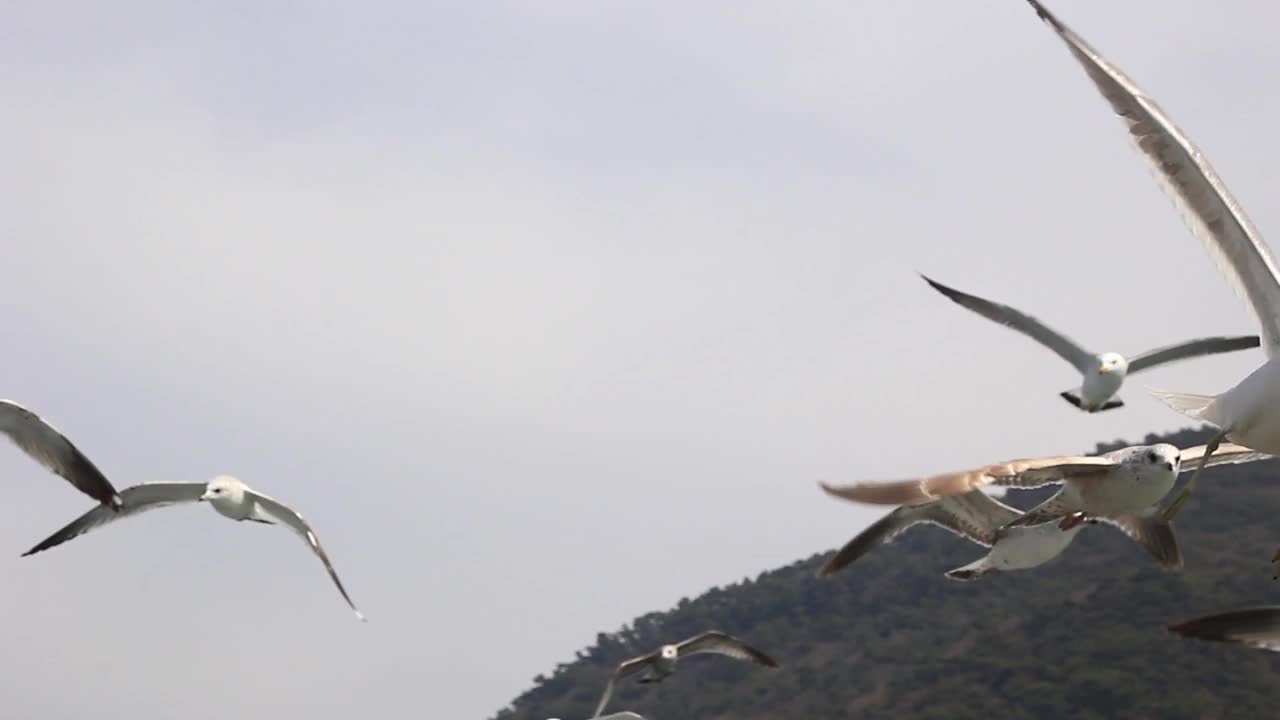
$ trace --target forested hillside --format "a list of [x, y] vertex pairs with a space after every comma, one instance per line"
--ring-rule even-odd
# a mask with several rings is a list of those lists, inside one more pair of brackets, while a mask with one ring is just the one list
[[[830, 551], [763, 574], [757, 580], [712, 590], [673, 609], [641, 616], [561, 665], [494, 717], [498, 720], [588, 719], [613, 668], [622, 659], [712, 627], [739, 635], [778, 658], [785, 667], [776, 671], [699, 656], [683, 662], [680, 672], [660, 685], [623, 684], [609, 709], [641, 712], [650, 720], [728, 720], [874, 718], [957, 720], [964, 718], [1091, 719], [1268, 718], [1280, 711], [1280, 655], [1176, 638], [1163, 629], [1167, 623], [1203, 613], [1280, 600], [1280, 582], [1273, 582], [1270, 559], [1280, 541], [1280, 461], [1214, 469], [1176, 523], [1187, 566], [1179, 573], [1164, 571], [1116, 529], [1089, 527], [1061, 557], [1040, 568], [961, 583], [942, 578], [942, 572], [980, 556], [982, 549], [933, 527], [916, 528], [830, 579], [814, 576]], [[1205, 441], [1205, 433], [1188, 431], [1167, 438], [1147, 437], [1143, 442], [1169, 441], [1183, 448]], [[1009, 495], [1015, 504], [1028, 507], [1032, 493]]]

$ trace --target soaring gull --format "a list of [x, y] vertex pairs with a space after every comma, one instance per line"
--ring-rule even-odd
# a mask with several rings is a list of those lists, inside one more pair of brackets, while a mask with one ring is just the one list
[[[1239, 294], [1246, 298], [1260, 327], [1267, 362], [1231, 388], [1214, 396], [1159, 391], [1156, 395], [1177, 411], [1216, 426], [1220, 430], [1210, 441], [1206, 460], [1223, 439], [1270, 453], [1280, 453], [1280, 272], [1272, 252], [1202, 153], [1150, 97], [1114, 65], [1110, 63], [1037, 0], [1027, 0], [1040, 16], [1062, 39], [1116, 114], [1124, 120], [1130, 140], [1148, 163], [1161, 187], [1169, 194], [1192, 233], [1204, 243], [1215, 262]], [[1198, 470], [1169, 508], [1171, 517], [1195, 488]]]
[[617, 681], [638, 673], [645, 673], [638, 681], [642, 683], [661, 682], [675, 671], [677, 659], [699, 653], [713, 653], [751, 662], [771, 668], [780, 668], [779, 663], [764, 653], [725, 633], [711, 630], [674, 644], [664, 645], [654, 652], [626, 660], [619, 665], [608, 682], [592, 718], [599, 718], [611, 696]]
[[[880, 544], [889, 542], [899, 534], [919, 524], [934, 524], [991, 550], [973, 563], [946, 572], [946, 576], [956, 580], [971, 580], [990, 573], [1028, 569], [1041, 565], [1062, 554], [1085, 524], [1063, 531], [1051, 523], [1029, 526], [1006, 527], [1023, 515], [1022, 511], [1004, 504], [979, 489], [917, 505], [908, 505], [897, 508], [864, 530], [838, 551], [818, 573], [823, 577], [840, 571]], [[1172, 525], [1153, 508], [1139, 513], [1118, 515], [1100, 519], [1120, 529], [1137, 542], [1165, 567], [1176, 569], [1182, 566], [1182, 557]]]
[[207, 483], [147, 483], [127, 488], [121, 493], [123, 504], [118, 512], [113, 512], [104, 506], [98, 506], [73, 521], [22, 555], [28, 556], [54, 547], [122, 517], [127, 517], [156, 508], [184, 503], [207, 502], [220, 514], [237, 521], [248, 521], [285, 526], [300, 535], [322, 562], [340, 593], [361, 621], [366, 619], [351, 600], [313, 530], [299, 513], [277, 500], [253, 490], [236, 478], [224, 475], [216, 477]]
[[1106, 520], [1150, 511], [1172, 489], [1184, 461], [1202, 460], [1202, 465], [1234, 464], [1270, 459], [1271, 455], [1233, 444], [1222, 445], [1212, 459], [1206, 459], [1207, 446], [1198, 446], [1182, 451], [1169, 443], [1132, 446], [1095, 456], [1061, 456], [1014, 460], [962, 471], [903, 481], [870, 482], [839, 486], [819, 484], [831, 495], [856, 502], [895, 505], [920, 505], [944, 497], [963, 495], [990, 486], [1030, 488], [1053, 484], [1063, 484], [1062, 490], [1003, 527], [1031, 526], [1058, 519], [1060, 529], [1069, 529], [1088, 519]]
[[956, 303], [980, 315], [1034, 339], [1071, 364], [1083, 376], [1080, 388], [1061, 392], [1060, 396], [1074, 406], [1090, 413], [1122, 407], [1124, 403], [1116, 395], [1128, 375], [1163, 364], [1185, 359], [1258, 347], [1260, 343], [1258, 336], [1214, 337], [1200, 338], [1151, 350], [1129, 358], [1115, 352], [1093, 353], [1037, 319], [1014, 308], [959, 291], [921, 274], [932, 287]]
[[0, 431], [31, 458], [52, 472], [65, 479], [80, 491], [101, 503], [112, 508], [120, 508], [121, 499], [113, 486], [103, 474], [84, 454], [53, 426], [31, 411], [12, 401], [0, 399]]
[[1205, 616], [1168, 626], [1168, 630], [1184, 637], [1213, 641], [1236, 643], [1273, 652], [1280, 652], [1280, 606], [1264, 606]]

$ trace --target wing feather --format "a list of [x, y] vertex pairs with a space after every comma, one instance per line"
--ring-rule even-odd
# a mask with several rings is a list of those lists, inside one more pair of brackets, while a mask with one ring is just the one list
[[1280, 347], [1280, 277], [1274, 257], [1256, 229], [1201, 152], [1165, 114], [1161, 108], [1132, 81], [1036, 0], [1027, 1], [1066, 44], [1111, 107], [1126, 123], [1130, 140], [1146, 160], [1156, 180], [1171, 198], [1191, 232], [1199, 238], [1238, 294], [1248, 301], [1259, 323], [1267, 357], [1275, 357]]
[[985, 466], [977, 469], [943, 474], [914, 480], [860, 483], [838, 486], [819, 484], [830, 495], [849, 500], [871, 504], [914, 505], [932, 501], [942, 497], [960, 495], [992, 485], [1007, 487], [1032, 488], [1063, 482], [1067, 479], [1103, 472], [1108, 468], [1117, 464], [1115, 460], [1100, 456], [1062, 456], [1031, 459], [1023, 459]]
[[1009, 306], [997, 303], [954, 289], [921, 275], [932, 287], [956, 303], [988, 319], [1012, 329], [1033, 339], [1053, 351], [1082, 373], [1087, 372], [1093, 364], [1094, 356], [1068, 337], [1054, 330], [1036, 318]]
[[713, 653], [751, 662], [772, 668], [780, 667], [779, 663], [761, 651], [732, 636], [722, 632], [711, 630], [685, 640], [677, 644], [678, 657], [700, 653]]
[[114, 487], [100, 470], [67, 438], [53, 426], [33, 412], [11, 401], [0, 399], [0, 431], [27, 455], [47, 469], [68, 481], [77, 489], [103, 504], [118, 507], [122, 501]]
[[206, 483], [147, 483], [124, 489], [120, 494], [121, 504], [118, 510], [105, 505], [98, 505], [39, 543], [22, 556], [28, 556], [56, 546], [111, 522], [154, 509], [171, 505], [198, 501], [206, 487]]
[[1212, 641], [1236, 643], [1273, 652], [1280, 652], [1280, 606], [1265, 606], [1205, 616], [1169, 626], [1170, 631], [1182, 636]]
[[346, 602], [361, 621], [367, 620], [350, 598], [312, 528], [298, 512], [269, 496], [250, 490], [248, 492], [255, 500], [254, 515], [259, 519], [290, 528], [303, 539], [322, 562], [333, 582]]

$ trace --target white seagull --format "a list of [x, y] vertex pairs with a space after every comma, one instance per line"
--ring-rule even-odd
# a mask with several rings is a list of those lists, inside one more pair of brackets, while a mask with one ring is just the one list
[[118, 509], [122, 501], [114, 487], [103, 474], [82, 452], [54, 427], [33, 412], [12, 401], [0, 399], [0, 431], [31, 458], [52, 472], [70, 482], [74, 487], [102, 504]]
[[1090, 413], [1113, 409], [1124, 405], [1123, 401], [1115, 397], [1127, 376], [1159, 365], [1185, 359], [1258, 347], [1260, 343], [1258, 336], [1212, 337], [1195, 339], [1151, 350], [1129, 358], [1116, 352], [1093, 353], [1037, 319], [1014, 308], [962, 292], [921, 275], [932, 287], [956, 303], [980, 315], [1030, 337], [1054, 352], [1081, 373], [1082, 381], [1080, 388], [1061, 392], [1060, 396], [1074, 406]]
[[1213, 641], [1236, 643], [1273, 652], [1280, 652], [1280, 606], [1263, 606], [1200, 617], [1184, 622], [1168, 626], [1168, 630], [1184, 637]]
[[[1028, 0], [1039, 16], [1058, 34], [1116, 113], [1123, 118], [1131, 141], [1148, 163], [1161, 187], [1170, 195], [1192, 233], [1205, 244], [1219, 268], [1250, 305], [1259, 324], [1267, 361], [1235, 386], [1214, 396], [1161, 392], [1155, 394], [1181, 413], [1217, 426], [1220, 432], [1208, 443], [1211, 452], [1223, 438], [1268, 453], [1280, 453], [1280, 271], [1269, 248], [1202, 153], [1147, 94], [1036, 0]], [[1198, 471], [1169, 509], [1173, 515], [1195, 487]]]
[[[944, 497], [924, 504], [900, 506], [864, 530], [838, 551], [819, 571], [819, 576], [829, 576], [843, 569], [880, 544], [888, 543], [899, 534], [919, 524], [933, 524], [990, 549], [986, 555], [971, 563], [946, 572], [947, 577], [957, 580], [973, 580], [989, 573], [1030, 569], [1045, 563], [1061, 554], [1071, 543], [1084, 524], [1062, 531], [1052, 523], [1029, 526], [1006, 527], [1023, 515], [1022, 511], [1002, 503], [981, 490], [975, 490], [964, 494]], [[1174, 569], [1182, 567], [1182, 559], [1173, 526], [1153, 508], [1139, 513], [1100, 518], [1104, 522], [1119, 528], [1151, 554], [1163, 566]]]
[[281, 502], [253, 490], [236, 478], [223, 475], [204, 483], [147, 483], [127, 488], [121, 493], [123, 504], [117, 513], [99, 505], [73, 521], [23, 554], [24, 557], [49, 549], [122, 517], [126, 517], [157, 508], [184, 503], [207, 502], [220, 514], [237, 521], [248, 521], [286, 526], [302, 537], [324, 565], [338, 590], [359, 619], [364, 621], [365, 617], [352, 602], [314, 532], [301, 515]]
[[641, 672], [646, 673], [639, 679], [640, 683], [661, 682], [675, 671], [677, 659], [699, 653], [713, 653], [751, 662], [771, 668], [780, 668], [779, 663], [764, 653], [725, 633], [711, 630], [674, 644], [665, 645], [652, 653], [632, 658], [620, 663], [608, 682], [592, 718], [599, 718], [611, 696], [617, 681]]
[[[1032, 526], [1058, 519], [1060, 529], [1067, 530], [1089, 519], [1112, 520], [1119, 516], [1149, 512], [1172, 488], [1184, 462], [1206, 458], [1206, 446], [1198, 446], [1182, 451], [1168, 443], [1146, 446], [1132, 446], [1095, 456], [1061, 456], [1014, 460], [962, 471], [903, 481], [871, 482], [839, 486], [820, 484], [825, 491], [834, 496], [861, 503], [899, 505], [920, 505], [944, 497], [963, 495], [988, 486], [1031, 488], [1052, 484], [1063, 484], [1060, 491], [1004, 527]], [[1268, 459], [1273, 456], [1240, 446], [1226, 444], [1207, 462], [1208, 466], [1251, 462]]]

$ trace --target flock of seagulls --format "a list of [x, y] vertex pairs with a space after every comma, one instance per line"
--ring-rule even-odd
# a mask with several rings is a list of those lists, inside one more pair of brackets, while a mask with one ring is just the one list
[[[1020, 459], [917, 479], [819, 486], [832, 497], [859, 503], [896, 507], [847, 543], [818, 571], [823, 577], [839, 572], [876, 547], [919, 524], [935, 524], [988, 549], [985, 556], [945, 574], [954, 580], [973, 580], [991, 573], [1036, 568], [1062, 553], [1086, 526], [1105, 524], [1123, 531], [1165, 568], [1179, 569], [1183, 562], [1172, 520], [1183, 508], [1204, 469], [1218, 465], [1253, 462], [1280, 456], [1280, 270], [1269, 248], [1198, 149], [1147, 94], [1037, 0], [1025, 0], [1064, 43], [1126, 127], [1128, 135], [1195, 235], [1205, 244], [1219, 268], [1252, 308], [1261, 330], [1259, 336], [1211, 337], [1189, 340], [1129, 357], [1113, 352], [1095, 353], [1020, 310], [951, 288], [931, 278], [923, 277], [934, 289], [961, 306], [1037, 341], [1071, 364], [1081, 375], [1080, 387], [1060, 393], [1067, 402], [1089, 414], [1123, 407], [1118, 393], [1128, 375], [1170, 362], [1262, 346], [1268, 361], [1234, 386], [1216, 395], [1152, 391], [1154, 396], [1175, 410], [1217, 428], [1207, 445], [1181, 449], [1169, 444], [1133, 446], [1096, 456], [1067, 456]], [[1224, 612], [1169, 625], [1167, 630], [1186, 637], [1237, 643], [1280, 653], [1280, 605]], [[711, 632], [621, 663], [610, 679], [594, 716], [599, 719], [619, 679], [647, 671], [641, 682], [659, 681], [673, 670], [676, 659], [693, 651], [715, 652], [771, 667], [778, 664], [735, 638]], [[998, 501], [987, 490], [1048, 486], [1061, 486], [1053, 496], [1025, 512]], [[1178, 494], [1170, 495], [1181, 473], [1192, 474]], [[1272, 558], [1280, 576], [1280, 552]]]
[[[896, 508], [850, 541], [818, 572], [825, 576], [838, 572], [878, 546], [920, 523], [938, 525], [989, 550], [982, 558], [945, 574], [958, 581], [1039, 566], [1064, 552], [1084, 526], [1106, 524], [1123, 531], [1164, 567], [1179, 569], [1183, 560], [1171, 522], [1192, 492], [1203, 469], [1217, 465], [1252, 462], [1280, 455], [1280, 271], [1269, 248], [1203, 155], [1148, 95], [1037, 0], [1026, 0], [1069, 49], [1115, 113], [1124, 120], [1130, 138], [1177, 206], [1194, 235], [1203, 241], [1220, 268], [1254, 311], [1262, 336], [1198, 338], [1128, 357], [1113, 352], [1093, 353], [1028, 314], [924, 278], [934, 289], [963, 307], [1036, 340], [1072, 365], [1081, 375], [1080, 387], [1060, 393], [1067, 402], [1091, 414], [1124, 406], [1117, 395], [1127, 375], [1169, 362], [1262, 346], [1267, 362], [1235, 385], [1215, 395], [1152, 391], [1171, 408], [1218, 428], [1208, 444], [1183, 450], [1168, 444], [1134, 446], [1096, 456], [1063, 456], [1015, 460], [917, 479], [820, 486], [834, 498]], [[311, 526], [297, 511], [227, 475], [202, 483], [148, 483], [117, 491], [102, 471], [53, 425], [17, 403], [0, 399], [0, 431], [31, 458], [98, 504], [36, 545], [23, 556], [48, 550], [111, 522], [159, 507], [205, 502], [226, 518], [284, 526], [301, 537], [323, 564], [340, 594], [359, 619], [365, 619], [349, 596]], [[620, 663], [607, 683], [593, 717], [608, 720], [645, 720], [631, 711], [602, 716], [618, 682], [636, 676], [639, 683], [660, 683], [675, 671], [679, 659], [696, 654], [715, 654], [772, 668], [781, 666], [772, 657], [731, 635], [712, 630]], [[1280, 605], [1227, 612], [1169, 625], [1169, 630], [1184, 636], [1240, 643], [1280, 653]], [[988, 495], [988, 489], [1041, 487], [1054, 484], [1062, 486], [1051, 498], [1024, 512]], [[1165, 503], [1180, 474], [1193, 473], [1180, 493]]]

